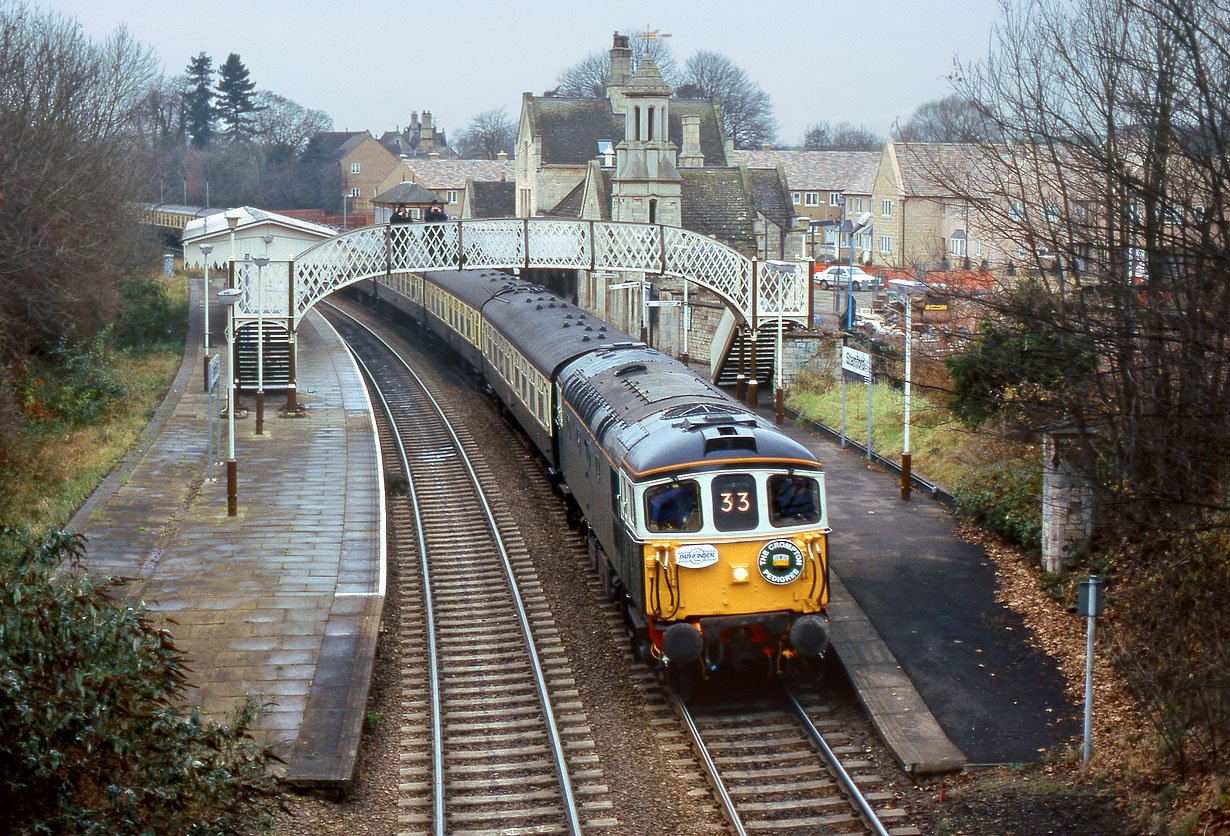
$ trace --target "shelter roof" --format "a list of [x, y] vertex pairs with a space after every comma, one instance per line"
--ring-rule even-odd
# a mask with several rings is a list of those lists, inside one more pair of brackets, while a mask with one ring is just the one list
[[226, 218], [227, 212], [237, 213], [239, 220], [237, 230], [263, 224], [271, 224], [323, 237], [333, 237], [337, 231], [330, 227], [250, 207], [245, 206], [226, 210], [221, 210], [190, 222], [185, 227], [180, 240], [185, 244], [193, 243], [200, 239], [230, 233]]
[[413, 182], [405, 181], [373, 197], [373, 203], [385, 205], [405, 204], [416, 205], [427, 205], [439, 199], [436, 194]]

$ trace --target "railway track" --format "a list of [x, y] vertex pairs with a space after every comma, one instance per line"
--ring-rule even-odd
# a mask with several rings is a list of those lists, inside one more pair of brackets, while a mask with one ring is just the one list
[[892, 808], [893, 794], [884, 790], [876, 764], [865, 759], [863, 748], [853, 741], [845, 721], [831, 716], [831, 707], [814, 694], [801, 697], [783, 687], [780, 693], [744, 701], [714, 699], [685, 701], [671, 692], [667, 697], [687, 730], [691, 746], [728, 824], [735, 834], [811, 834], [894, 836], [919, 832], [908, 825], [889, 829], [886, 821], [904, 825], [905, 811]]
[[568, 663], [558, 646], [552, 616], [541, 595], [528, 554], [516, 537], [510, 513], [486, 494], [483, 464], [468, 457], [477, 447], [395, 351], [352, 317], [330, 312], [329, 319], [351, 346], [372, 388], [385, 459], [386, 489], [397, 495], [389, 501], [391, 559], [401, 560], [402, 635], [397, 638], [397, 654], [403, 675], [398, 834], [577, 834], [597, 832], [615, 823]]
[[[867, 759], [864, 745], [850, 735], [850, 715], [832, 711], [832, 693], [751, 701], [683, 704], [626, 650], [623, 659], [645, 701], [663, 751], [672, 753], [681, 788], [694, 799], [708, 796], [726, 822], [701, 829], [739, 834], [868, 834], [902, 836], [919, 833], [893, 805], [897, 797], [878, 764]], [[541, 812], [557, 804], [551, 768], [529, 768], [529, 758], [541, 755], [541, 733], [526, 725], [538, 710], [525, 690], [514, 704], [493, 703], [498, 716], [491, 721], [457, 714], [460, 748], [446, 741], [441, 756], [432, 755], [422, 718], [430, 712], [432, 697], [423, 679], [408, 672], [428, 665], [430, 641], [426, 615], [407, 610], [400, 645], [405, 676], [400, 833], [565, 833], [566, 814]], [[455, 702], [462, 711], [479, 710], [463, 706], [487, 700], [472, 695], [490, 686], [500, 700], [513, 694], [513, 649], [488, 654], [486, 631], [480, 648], [475, 643], [474, 623], [494, 631], [491, 614], [509, 612], [513, 604], [495, 604], [488, 593], [499, 581], [497, 574], [485, 574], [474, 593], [464, 585], [469, 571], [455, 549], [477, 535], [458, 521], [479, 519], [457, 503], [459, 482], [434, 498], [419, 498], [419, 515], [443, 528], [442, 548], [453, 551], [448, 582], [462, 584], [447, 594], [456, 604], [446, 609], [463, 624], [444, 651], [461, 665], [456, 677], [463, 687]], [[567, 662], [558, 651], [542, 663], [560, 707], [568, 709], [561, 732], [574, 754], [571, 775], [578, 783], [575, 795], [583, 800], [577, 822], [587, 834], [619, 828]], [[457, 456], [444, 440], [408, 424], [409, 435], [421, 439], [405, 493], [421, 493], [423, 482], [441, 482], [446, 463]], [[419, 545], [411, 503], [390, 502], [391, 556], [404, 552], [408, 561], [442, 546]], [[430, 771], [439, 757], [447, 764], [454, 751], [459, 767], [445, 771], [445, 814], [432, 810]], [[595, 571], [588, 571], [589, 592], [615, 635], [622, 634], [622, 618], [603, 593]], [[401, 571], [403, 607], [424, 598], [420, 580], [434, 569]], [[541, 616], [532, 632], [550, 653], [556, 629], [546, 608], [531, 602], [526, 609]], [[536, 574], [527, 554], [513, 546], [515, 572], [536, 588]], [[509, 759], [490, 769], [475, 755], [485, 748], [502, 748]], [[557, 502], [543, 475], [534, 485], [543, 506]], [[515, 531], [512, 511], [492, 510], [504, 531]], [[397, 411], [418, 415], [437, 408], [412, 402]], [[376, 367], [371, 369], [382, 377], [398, 373], [395, 368]], [[437, 821], [449, 821], [447, 831], [429, 829]], [[491, 482], [479, 463], [477, 480]], [[394, 470], [386, 452], [386, 475]], [[577, 558], [589, 565], [582, 548]]]

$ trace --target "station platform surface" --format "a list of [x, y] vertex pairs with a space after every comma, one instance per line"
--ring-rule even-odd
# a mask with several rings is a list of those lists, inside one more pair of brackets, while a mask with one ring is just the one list
[[[302, 321], [298, 335], [297, 374], [299, 411], [286, 412], [284, 392], [267, 393], [263, 435], [256, 436], [254, 396], [243, 394], [236, 412], [237, 516], [228, 517], [225, 469], [215, 465], [209, 481], [209, 415], [212, 410], [204, 390], [201, 280], [193, 279], [188, 349], [172, 389], [136, 446], [75, 515], [69, 528], [86, 536], [86, 571], [130, 580], [125, 592], [162, 618], [190, 667], [188, 702], [213, 719], [226, 720], [248, 694], [262, 704], [253, 735], [285, 761], [284, 779], [303, 786], [344, 786], [352, 778], [372, 670], [384, 596], [383, 482], [370, 405], [358, 371], [336, 334], [313, 313]], [[212, 353], [224, 353], [224, 309], [216, 305], [211, 312]], [[227, 455], [223, 420], [222, 458]]]
[[[833, 646], [882, 737], [906, 770], [919, 775], [952, 771], [967, 766], [1037, 762], [1045, 750], [1080, 737], [1080, 712], [1067, 697], [1064, 678], [1053, 660], [1030, 643], [1030, 631], [1020, 616], [996, 599], [995, 565], [982, 549], [956, 537], [953, 512], [917, 489], [903, 502], [898, 476], [870, 467], [861, 451], [840, 444], [787, 413], [780, 428], [810, 449], [822, 461], [826, 474], [832, 584], [830, 607]], [[771, 389], [767, 408], [761, 403], [758, 413], [774, 422]]]

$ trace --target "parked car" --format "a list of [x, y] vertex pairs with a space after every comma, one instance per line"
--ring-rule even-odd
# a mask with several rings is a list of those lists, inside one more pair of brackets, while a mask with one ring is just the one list
[[832, 287], [845, 288], [850, 285], [855, 292], [870, 289], [877, 286], [877, 278], [857, 267], [834, 265], [814, 274], [813, 282], [822, 289], [826, 290]]

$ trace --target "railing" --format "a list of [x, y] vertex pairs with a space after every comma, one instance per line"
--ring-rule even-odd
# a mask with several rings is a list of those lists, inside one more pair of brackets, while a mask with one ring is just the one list
[[761, 319], [780, 319], [808, 324], [810, 279], [808, 262], [758, 262], [715, 240], [685, 229], [663, 225], [536, 218], [506, 218], [373, 226], [347, 231], [300, 252], [291, 265], [294, 324], [325, 295], [361, 280], [392, 273], [465, 268], [538, 268], [624, 271], [680, 277], [712, 291], [754, 329]]

